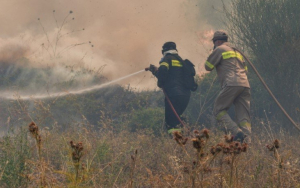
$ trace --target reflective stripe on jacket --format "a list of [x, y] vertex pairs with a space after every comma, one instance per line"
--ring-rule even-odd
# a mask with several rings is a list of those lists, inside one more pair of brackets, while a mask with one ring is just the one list
[[247, 73], [248, 69], [244, 61], [244, 59], [242, 55], [238, 52], [231, 48], [229, 43], [227, 42], [226, 42], [216, 48], [210, 55], [205, 63], [205, 66], [206, 70], [210, 71], [216, 68], [219, 80], [222, 88], [226, 86], [241, 86], [250, 88], [249, 81], [248, 83]]
[[168, 95], [169, 96], [185, 95], [189, 95], [191, 94], [190, 90], [185, 87], [183, 78], [182, 61], [181, 57], [179, 55], [175, 54], [166, 54], [162, 59], [160, 62], [160, 65], [156, 74], [155, 75], [158, 79], [158, 87], [162, 88], [163, 87]]

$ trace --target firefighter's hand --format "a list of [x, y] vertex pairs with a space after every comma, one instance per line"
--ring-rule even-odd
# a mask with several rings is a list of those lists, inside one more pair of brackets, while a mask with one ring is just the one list
[[155, 65], [150, 64], [150, 67], [145, 68], [145, 71], [149, 71], [152, 72], [153, 75], [158, 69]]

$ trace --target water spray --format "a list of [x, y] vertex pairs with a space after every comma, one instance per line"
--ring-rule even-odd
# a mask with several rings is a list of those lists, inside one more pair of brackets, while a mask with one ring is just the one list
[[32, 95], [18, 95], [16, 94], [14, 95], [10, 93], [2, 93], [0, 97], [13, 100], [18, 99], [25, 100], [44, 99], [54, 98], [63, 97], [69, 95], [78, 95], [82, 94], [96, 90], [103, 88], [109, 85], [117, 82], [122, 80], [133, 76], [141, 73], [145, 71], [145, 69], [144, 69], [131, 74], [130, 74], [114, 80], [98, 85], [78, 90], [74, 90], [62, 92], [57, 92], [50, 94]]

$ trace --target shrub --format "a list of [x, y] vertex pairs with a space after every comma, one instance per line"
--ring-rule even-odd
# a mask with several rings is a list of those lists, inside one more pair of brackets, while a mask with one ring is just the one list
[[133, 112], [131, 119], [129, 123], [129, 126], [132, 131], [135, 131], [143, 129], [149, 129], [153, 131], [155, 135], [159, 135], [160, 131], [163, 129], [164, 123], [164, 109], [162, 108], [146, 108], [136, 111]]

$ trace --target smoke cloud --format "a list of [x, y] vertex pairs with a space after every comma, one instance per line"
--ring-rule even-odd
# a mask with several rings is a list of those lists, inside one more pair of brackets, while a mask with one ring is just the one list
[[[19, 92], [27, 88], [27, 92], [37, 90], [45, 92], [60, 83], [76, 80], [77, 87], [84, 87], [103, 82], [102, 75], [112, 80], [143, 69], [151, 64], [157, 65], [161, 57], [161, 47], [164, 42], [171, 41], [176, 42], [179, 53], [183, 58], [188, 58], [196, 65], [198, 73], [202, 73], [204, 62], [212, 46], [210, 40], [214, 29], [222, 28], [221, 13], [216, 10], [223, 8], [218, 0], [150, 0], [130, 0], [125, 1], [115, 0], [91, 0], [87, 1], [75, 0], [53, 0], [49, 1], [43, 0], [12, 0], [2, 2], [0, 9], [1, 14], [0, 18], [2, 25], [0, 36], [0, 72], [7, 76], [13, 73], [18, 75], [3, 87], [12, 91], [17, 87]], [[125, 85], [130, 85], [140, 90], [156, 88], [156, 81], [149, 71], [121, 82]], [[58, 91], [60, 87], [51, 90]]]

